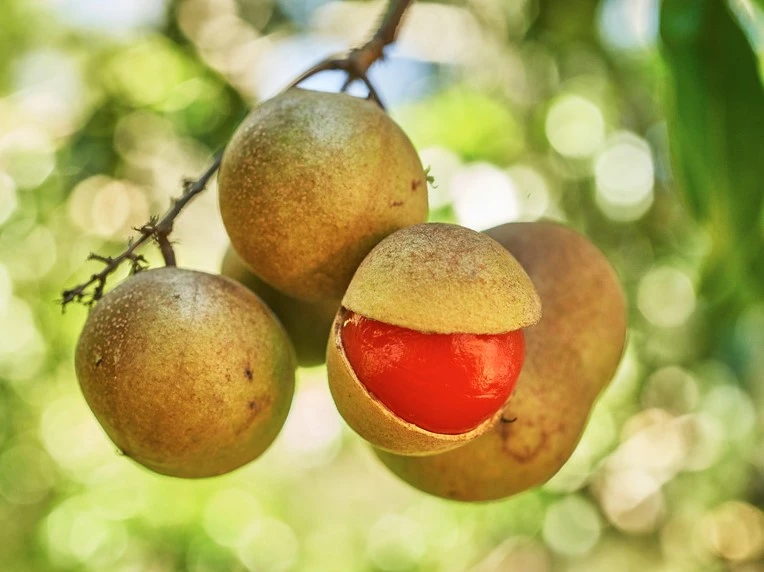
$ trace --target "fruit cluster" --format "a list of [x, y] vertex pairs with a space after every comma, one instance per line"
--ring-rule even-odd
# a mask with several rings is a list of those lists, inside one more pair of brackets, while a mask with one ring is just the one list
[[611, 378], [622, 352], [626, 328], [624, 299], [616, 276], [602, 254], [585, 237], [552, 222], [509, 224], [481, 233], [455, 225], [427, 223], [427, 177], [415, 150], [403, 131], [374, 103], [345, 95], [292, 89], [256, 108], [238, 129], [224, 154], [219, 175], [220, 210], [231, 243], [220, 276], [170, 267], [138, 273], [106, 295], [91, 312], [76, 351], [76, 372], [86, 399], [104, 429], [125, 455], [156, 472], [179, 477], [207, 477], [231, 471], [255, 459], [272, 443], [284, 423], [293, 397], [295, 366], [326, 363], [332, 396], [346, 422], [374, 447], [380, 460], [404, 480], [430, 494], [462, 500], [485, 500], [503, 497], [546, 481], [561, 467], [576, 446], [594, 399]]

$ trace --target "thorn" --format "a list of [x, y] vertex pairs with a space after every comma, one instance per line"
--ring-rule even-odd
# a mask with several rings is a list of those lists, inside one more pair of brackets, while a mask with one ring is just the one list
[[103, 256], [96, 253], [91, 252], [88, 257], [87, 259], [97, 261], [108, 265], [112, 263], [113, 261], [112, 257], [108, 256]]

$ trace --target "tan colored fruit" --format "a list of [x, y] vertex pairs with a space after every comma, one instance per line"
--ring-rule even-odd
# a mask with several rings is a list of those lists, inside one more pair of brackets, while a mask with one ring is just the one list
[[170, 267], [146, 271], [132, 277], [107, 294], [92, 310], [81, 334], [75, 357], [76, 373], [86, 400], [111, 440], [129, 457], [157, 473], [180, 477], [207, 477], [229, 472], [256, 458], [272, 443], [286, 419], [294, 391], [295, 358], [286, 334], [269, 309], [251, 292], [231, 279], [198, 272]]
[[428, 223], [413, 226], [397, 232], [381, 242], [359, 267], [342, 301], [343, 307], [368, 318], [418, 331], [448, 334], [454, 333], [495, 334], [524, 328], [538, 321], [541, 315], [541, 304], [533, 284], [521, 266], [499, 243], [485, 235], [454, 224]]
[[339, 411], [350, 426], [362, 437], [377, 447], [403, 455], [427, 455], [452, 449], [474, 439], [494, 425], [501, 411], [472, 430], [461, 434], [434, 433], [402, 419], [375, 397], [358, 378], [348, 360], [342, 341], [341, 329], [348, 310], [380, 322], [426, 333], [451, 334], [457, 333], [488, 334], [505, 333], [526, 327], [539, 319], [541, 309], [538, 297], [530, 280], [518, 263], [504, 248], [489, 237], [457, 225], [437, 224], [421, 224], [398, 231], [381, 242], [362, 263], [349, 286], [333, 328], [327, 352], [330, 389]]
[[276, 290], [252, 273], [233, 249], [229, 247], [223, 259], [221, 274], [239, 282], [248, 288], [262, 299], [280, 320], [294, 346], [298, 362], [302, 366], [307, 367], [322, 364], [325, 360], [327, 343], [332, 324], [339, 307], [339, 301], [328, 301], [308, 302], [291, 297]]
[[341, 298], [357, 267], [369, 251], [384, 237], [400, 228], [425, 221], [428, 213], [426, 177], [416, 151], [402, 130], [375, 103], [341, 94], [292, 89], [255, 108], [235, 133], [224, 154], [219, 176], [220, 209], [227, 232], [236, 251], [260, 278], [288, 295], [310, 301]]
[[543, 483], [553, 476], [571, 455], [580, 438], [594, 401], [613, 376], [624, 347], [626, 328], [625, 299], [617, 277], [602, 253], [583, 236], [562, 226], [547, 222], [507, 224], [487, 231], [516, 257], [531, 277], [540, 295], [544, 311], [540, 322], [526, 330], [526, 360], [513, 396], [504, 409], [502, 421], [476, 440], [455, 450], [428, 457], [405, 457], [378, 450], [376, 455], [399, 477], [420, 490], [445, 498], [467, 501], [482, 501], [503, 498]]

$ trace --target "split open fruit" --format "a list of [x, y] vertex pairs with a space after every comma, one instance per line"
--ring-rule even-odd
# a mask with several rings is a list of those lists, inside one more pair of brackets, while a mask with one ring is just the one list
[[524, 338], [522, 330], [490, 335], [460, 333], [448, 334], [426, 333], [373, 320], [351, 312], [343, 323], [341, 336], [347, 358], [355, 373], [367, 389], [389, 409], [405, 420], [434, 433], [457, 434], [470, 431], [494, 415], [507, 399], [515, 385], [524, 358]]
[[478, 438], [454, 450], [426, 457], [403, 456], [380, 450], [376, 451], [381, 461], [397, 475], [416, 488], [436, 496], [463, 501], [483, 501], [503, 498], [546, 482], [559, 470], [573, 452], [582, 434], [594, 401], [613, 376], [623, 350], [626, 331], [626, 308], [624, 295], [616, 275], [604, 255], [585, 236], [558, 224], [547, 222], [507, 224], [487, 231], [519, 260], [538, 289], [544, 310], [541, 321], [526, 330], [526, 362], [512, 398], [503, 409], [503, 420]]
[[512, 391], [522, 365], [524, 349], [523, 328], [539, 320], [540, 302], [531, 282], [516, 260], [492, 238], [454, 224], [421, 224], [398, 231], [381, 242], [360, 265], [344, 297], [333, 328], [327, 352], [330, 388], [340, 413], [354, 430], [377, 447], [404, 455], [425, 455], [457, 447], [490, 429]]

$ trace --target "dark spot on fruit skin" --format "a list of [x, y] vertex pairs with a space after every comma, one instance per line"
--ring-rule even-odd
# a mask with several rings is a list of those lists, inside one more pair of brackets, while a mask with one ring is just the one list
[[102, 357], [98, 357], [95, 362], [95, 366], [98, 367], [102, 363], [103, 359]]
[[517, 417], [510, 418], [503, 416], [499, 420], [503, 423], [513, 423], [517, 421]]
[[[501, 431], [501, 446], [503, 453], [510, 457], [520, 464], [525, 464], [533, 460], [544, 448], [549, 437], [548, 431], [542, 431], [538, 442], [534, 447], [530, 448], [526, 447], [523, 451], [519, 451], [512, 448], [510, 440], [512, 423], [502, 423], [500, 427]], [[532, 425], [526, 425], [526, 427], [532, 427]]]
[[245, 375], [249, 381], [252, 381], [253, 377], [253, 375], [252, 371], [248, 366], [245, 370]]
[[391, 207], [396, 207], [403, 206], [404, 202], [402, 201], [392, 201], [390, 204]]
[[253, 399], [247, 402], [247, 414], [241, 425], [235, 430], [235, 434], [239, 435], [248, 430], [255, 421], [259, 413], [264, 408], [268, 408], [269, 400], [264, 398], [258, 405], [258, 401]]
[[411, 190], [414, 191], [415, 191], [421, 186], [422, 182], [421, 180], [416, 180], [416, 179], [411, 181]]
[[[508, 439], [511, 432], [511, 424], [502, 422], [498, 427], [501, 434], [502, 448], [506, 450], [506, 443]], [[502, 419], [503, 422], [503, 416]]]

